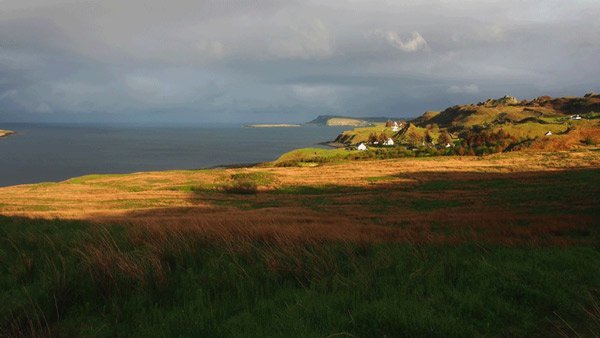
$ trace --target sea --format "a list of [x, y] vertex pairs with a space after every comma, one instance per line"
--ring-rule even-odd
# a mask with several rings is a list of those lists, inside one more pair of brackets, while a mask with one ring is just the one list
[[45, 182], [55, 182], [78, 176], [90, 174], [125, 173], [181, 169], [196, 169], [223, 166], [251, 164], [274, 160], [287, 151], [304, 147], [327, 147], [318, 143], [331, 140], [348, 127], [307, 126], [287, 128], [246, 128], [241, 125], [221, 124], [198, 126], [166, 126], [46, 124], [12, 124], [2, 123], [0, 129], [12, 130], [18, 133], [0, 139], [0, 186]]

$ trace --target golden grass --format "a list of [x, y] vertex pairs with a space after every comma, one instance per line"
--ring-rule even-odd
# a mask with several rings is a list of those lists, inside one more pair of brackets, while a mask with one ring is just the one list
[[[553, 216], [530, 214], [530, 206], [525, 205], [518, 207], [490, 203], [490, 189], [428, 191], [413, 188], [429, 182], [475, 182], [498, 179], [522, 182], [565, 169], [600, 168], [600, 152], [586, 150], [574, 152], [533, 153], [515, 152], [482, 157], [453, 157], [411, 158], [377, 161], [365, 161], [309, 167], [277, 168], [254, 168], [136, 173], [128, 175], [92, 175], [56, 183], [34, 184], [0, 188], [0, 214], [29, 217], [83, 219], [101, 223], [125, 223], [163, 231], [188, 231], [222, 238], [280, 236], [293, 239], [364, 241], [458, 242], [469, 239], [483, 240], [487, 238], [508, 243], [531, 241], [548, 233], [589, 226], [594, 220], [590, 216], [557, 215]], [[247, 196], [228, 194], [214, 187], [241, 173], [260, 173], [274, 178], [259, 187], [259, 193]], [[594, 202], [584, 197], [578, 202], [587, 208], [593, 207]], [[564, 244], [570, 242], [560, 236], [545, 242]], [[510, 226], [524, 222], [530, 225], [526, 228]], [[309, 193], [302, 193], [302, 187], [310, 187]], [[452, 234], [444, 233], [447, 228]]]
[[590, 142], [596, 145], [600, 145], [600, 127], [597, 122], [595, 123], [591, 121], [577, 121], [574, 125], [572, 130], [565, 134], [558, 137], [554, 135], [537, 139], [530, 147], [532, 150], [539, 151], [557, 150], [562, 151], [583, 146], [584, 142]]
[[[368, 178], [388, 176], [399, 177], [394, 181], [409, 184], [425, 173], [437, 173], [440, 177], [448, 173], [495, 173], [548, 171], [572, 168], [600, 167], [600, 153], [593, 151], [580, 152], [524, 153], [520, 152], [499, 154], [483, 157], [457, 157], [409, 158], [373, 161], [361, 161], [310, 167], [272, 168], [252, 168], [217, 170], [173, 171], [138, 173], [126, 175], [100, 175], [86, 176], [56, 183], [31, 184], [0, 188], [0, 214], [6, 215], [39, 217], [90, 218], [100, 214], [119, 215], [134, 210], [187, 207], [215, 209], [215, 205], [203, 200], [202, 188], [207, 186], [206, 193], [210, 195], [210, 186], [227, 181], [232, 174], [259, 172], [271, 173], [275, 178], [272, 185], [258, 187], [262, 192], [288, 186], [317, 186], [336, 185], [352, 187], [364, 187], [374, 185]], [[189, 191], [197, 187], [201, 192]], [[291, 197], [279, 196], [283, 200]]]

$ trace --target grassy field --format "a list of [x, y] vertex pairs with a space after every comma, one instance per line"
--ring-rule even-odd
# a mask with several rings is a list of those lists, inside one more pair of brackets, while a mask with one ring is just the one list
[[234, 233], [220, 240], [193, 229], [166, 229], [91, 225], [79, 222], [0, 218], [2, 225], [0, 285], [2, 289], [0, 313], [1, 335], [126, 337], [133, 336], [332, 336], [526, 336], [589, 335], [598, 330], [598, 286], [600, 282], [600, 252], [591, 245], [573, 245], [558, 248], [544, 245], [502, 246], [476, 242], [465, 244], [357, 243], [291, 239], [274, 236], [253, 239]]
[[305, 167], [267, 167], [86, 176], [60, 182], [0, 188], [0, 252], [0, 336], [353, 336], [592, 336], [600, 330], [600, 151], [590, 149], [564, 152], [520, 152], [481, 157], [444, 157], [352, 162]]

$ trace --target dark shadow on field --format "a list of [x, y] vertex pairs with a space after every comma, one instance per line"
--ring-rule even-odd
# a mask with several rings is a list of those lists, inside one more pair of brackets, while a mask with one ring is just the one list
[[378, 242], [393, 241], [428, 242], [455, 242], [478, 241], [511, 244], [531, 243], [537, 244], [566, 245], [572, 243], [600, 243], [598, 224], [600, 216], [600, 169], [571, 169], [566, 171], [486, 173], [452, 171], [440, 172], [399, 173], [381, 177], [370, 177], [361, 182], [312, 186], [281, 186], [273, 188], [258, 187], [257, 191], [251, 193], [219, 190], [199, 189], [190, 193], [190, 201], [198, 207], [157, 209], [129, 212], [125, 215], [97, 221], [118, 221], [174, 228], [193, 228], [216, 233], [237, 233], [246, 236], [287, 236], [295, 238], [327, 239]]

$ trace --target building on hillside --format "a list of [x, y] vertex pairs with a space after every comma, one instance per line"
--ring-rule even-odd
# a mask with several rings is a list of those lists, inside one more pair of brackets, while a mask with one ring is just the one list
[[393, 132], [397, 132], [399, 131], [401, 127], [398, 123], [399, 122], [394, 121], [392, 126], [392, 130]]
[[574, 115], [573, 114], [570, 118], [572, 119], [570, 120], [580, 120], [582, 119], [580, 115], [578, 114]]
[[451, 143], [445, 143], [447, 144], [443, 147], [448, 148], [449, 148], [453, 146]]
[[383, 142], [383, 145], [386, 146], [393, 146], [394, 144], [394, 142], [392, 138], [388, 138], [387, 140]]
[[551, 131], [547, 131], [549, 132], [545, 133], [545, 136], [549, 136], [553, 135]]
[[357, 147], [357, 150], [362, 151], [364, 151], [368, 149], [366, 145], [364, 143], [360, 143]]

